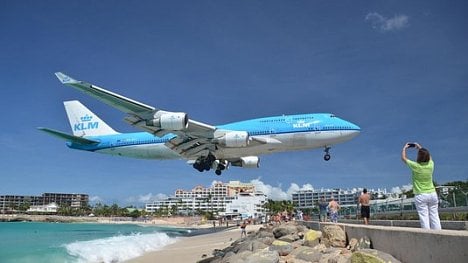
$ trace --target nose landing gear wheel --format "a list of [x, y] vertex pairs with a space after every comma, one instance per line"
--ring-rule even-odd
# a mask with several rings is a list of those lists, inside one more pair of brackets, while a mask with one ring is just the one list
[[324, 150], [325, 153], [324, 158], [325, 161], [329, 161], [331, 158], [331, 156], [329, 152], [331, 148], [327, 146], [326, 146]]

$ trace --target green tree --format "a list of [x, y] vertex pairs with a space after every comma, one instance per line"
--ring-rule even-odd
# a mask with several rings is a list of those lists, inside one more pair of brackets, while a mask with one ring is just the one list
[[30, 207], [30, 202], [23, 202], [25, 203], [21, 203], [18, 207], [18, 210], [22, 212], [26, 212]]
[[129, 213], [129, 216], [133, 218], [137, 218], [141, 216], [141, 214], [139, 210], [137, 209], [135, 209]]

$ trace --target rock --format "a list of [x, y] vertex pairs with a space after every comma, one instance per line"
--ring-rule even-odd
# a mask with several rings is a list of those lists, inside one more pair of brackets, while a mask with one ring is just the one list
[[297, 225], [297, 231], [300, 232], [304, 233], [308, 231], [310, 229], [306, 227], [307, 226], [301, 225]]
[[319, 231], [309, 230], [305, 232], [304, 237], [304, 245], [306, 246], [313, 247], [319, 244], [319, 241], [322, 236], [322, 232]]
[[295, 241], [300, 239], [298, 235], [296, 234], [290, 234], [283, 236], [277, 239], [279, 240], [291, 243]]
[[347, 249], [353, 252], [357, 250], [358, 250], [358, 240], [356, 238], [352, 238], [349, 242], [348, 247], [347, 245]]
[[365, 237], [360, 238], [357, 245], [358, 250], [361, 249], [371, 249], [372, 247], [371, 241], [369, 237], [365, 236]]
[[297, 263], [316, 262], [320, 263], [381, 262], [400, 262], [388, 254], [377, 250], [369, 249], [372, 245], [369, 237], [364, 237], [350, 240], [348, 247], [345, 247], [346, 243], [346, 234], [339, 225], [327, 225], [323, 227], [323, 232], [311, 230], [297, 225], [294, 221], [280, 226], [263, 228], [249, 236], [235, 241], [230, 246], [220, 250], [214, 250], [212, 258], [205, 258], [199, 263]]
[[322, 256], [322, 254], [319, 250], [304, 246], [303, 246], [293, 250], [290, 254], [295, 258], [309, 262], [315, 262], [319, 261]]
[[272, 229], [260, 228], [258, 232], [257, 232], [255, 236], [258, 238], [263, 238], [267, 237], [274, 238], [274, 236], [271, 230]]
[[279, 226], [274, 228], [272, 232], [275, 238], [279, 238], [286, 235], [293, 234], [299, 232], [298, 230], [297, 232], [297, 227], [291, 224], [284, 224], [286, 225], [281, 225]]
[[286, 256], [291, 253], [293, 249], [292, 245], [288, 242], [277, 240], [275, 240], [269, 248], [270, 251], [277, 251], [280, 256]]
[[248, 257], [252, 255], [252, 252], [250, 251], [245, 251], [235, 254], [226, 255], [220, 262], [223, 263], [244, 263]]
[[269, 244], [266, 244], [260, 241], [254, 240], [252, 243], [252, 251], [254, 251], [267, 248], [268, 246], [269, 248]]
[[381, 251], [372, 249], [363, 249], [353, 253], [351, 257], [351, 263], [400, 263], [400, 261], [396, 259], [392, 256], [391, 255]]
[[266, 237], [258, 238], [258, 241], [264, 243], [264, 244], [269, 246], [270, 245], [272, 244], [275, 239], [273, 236], [271, 237]]
[[245, 263], [279, 263], [279, 255], [277, 251], [261, 250], [259, 250], [252, 254], [246, 258]]
[[319, 263], [337, 263], [339, 259], [341, 262], [345, 261], [352, 256], [350, 255], [352, 254], [344, 255], [342, 253], [342, 249], [340, 248], [329, 247], [324, 250], [322, 248], [322, 257], [319, 261]]
[[323, 227], [323, 242], [328, 246], [339, 247], [343, 248], [346, 247], [346, 234], [343, 229], [339, 226], [337, 225], [327, 225]]

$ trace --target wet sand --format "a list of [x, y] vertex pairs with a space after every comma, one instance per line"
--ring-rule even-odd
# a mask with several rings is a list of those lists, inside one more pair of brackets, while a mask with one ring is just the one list
[[[175, 243], [162, 248], [161, 250], [150, 252], [140, 257], [127, 261], [127, 263], [143, 263], [166, 262], [187, 262], [193, 263], [208, 257], [211, 257], [214, 249], [222, 249], [229, 246], [234, 241], [241, 238], [241, 231], [239, 227], [238, 227], [218, 232], [190, 237], [182, 237]], [[247, 228], [247, 232], [258, 230], [262, 225], [249, 225]]]

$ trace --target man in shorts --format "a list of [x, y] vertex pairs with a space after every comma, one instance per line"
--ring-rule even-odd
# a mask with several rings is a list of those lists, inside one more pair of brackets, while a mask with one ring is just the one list
[[370, 196], [368, 193], [366, 188], [364, 188], [362, 193], [359, 198], [359, 203], [361, 207], [361, 217], [363, 218], [364, 222], [365, 226], [366, 225], [369, 223], [370, 213]]

